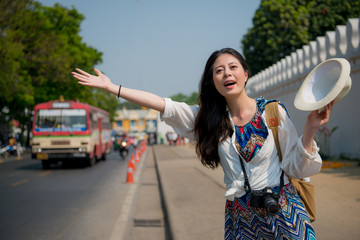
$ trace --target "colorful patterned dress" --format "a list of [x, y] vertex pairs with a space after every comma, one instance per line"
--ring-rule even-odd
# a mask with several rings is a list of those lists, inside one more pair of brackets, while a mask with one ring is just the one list
[[[246, 239], [252, 240], [257, 239], [275, 239], [273, 240], [287, 239], [292, 240], [297, 239], [301, 240], [316, 239], [315, 233], [305, 209], [294, 187], [290, 184], [286, 184], [281, 191], [279, 200], [280, 210], [277, 214], [273, 215], [267, 213], [265, 209], [259, 208], [254, 208], [250, 206], [250, 193], [247, 193], [241, 197], [237, 198], [233, 201], [227, 200], [225, 210], [225, 240]], [[265, 105], [271, 101], [267, 101], [263, 98], [256, 99], [257, 107], [256, 115], [244, 126], [235, 126], [237, 142], [236, 147], [243, 159], [249, 164], [253, 158], [262, 147], [268, 135], [268, 130], [261, 117], [265, 108]], [[279, 193], [279, 185], [272, 188], [273, 192]]]

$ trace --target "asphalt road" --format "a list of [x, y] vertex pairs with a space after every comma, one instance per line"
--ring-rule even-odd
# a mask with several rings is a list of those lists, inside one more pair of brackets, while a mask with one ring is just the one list
[[128, 161], [120, 159], [118, 152], [113, 152], [107, 155], [107, 161], [101, 161], [92, 167], [85, 167], [81, 164], [71, 164], [64, 166], [54, 166], [48, 170], [43, 170], [40, 162], [26, 157], [21, 160], [3, 161], [0, 166], [0, 239], [22, 240], [60, 239], [106, 239], [110, 238], [127, 192], [129, 184], [118, 184], [126, 182], [127, 167]]
[[[159, 146], [147, 150], [137, 167], [134, 177], [134, 184], [126, 184], [127, 160], [120, 160], [118, 153], [113, 152], [103, 161], [90, 168], [75, 164], [65, 167], [58, 166], [48, 170], [43, 170], [40, 162], [26, 158], [19, 160], [0, 159], [0, 240], [34, 239], [38, 240], [47, 239], [51, 240], [66, 239], [135, 239], [167, 239], [167, 231], [161, 204], [166, 205], [169, 221], [174, 231], [190, 235], [195, 239], [197, 235], [204, 237], [204, 233], [212, 235], [206, 239], [220, 239], [223, 233], [223, 217], [224, 191], [222, 169], [212, 170], [202, 167], [191, 148]], [[360, 239], [359, 223], [360, 183], [360, 169], [357, 163], [350, 163], [351, 166], [338, 169], [325, 169], [311, 178], [316, 188], [316, 197], [318, 218], [314, 224], [318, 239]], [[165, 197], [165, 201], [160, 199], [158, 179], [155, 169], [160, 173], [162, 193]], [[217, 219], [216, 228], [214, 221], [209, 219]], [[178, 239], [191, 239], [187, 237]], [[155, 154], [157, 160], [155, 165]]]

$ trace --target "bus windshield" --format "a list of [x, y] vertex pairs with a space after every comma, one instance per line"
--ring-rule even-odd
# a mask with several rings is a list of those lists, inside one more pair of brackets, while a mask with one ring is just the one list
[[83, 131], [87, 130], [86, 111], [85, 109], [41, 109], [36, 112], [35, 132], [61, 132]]

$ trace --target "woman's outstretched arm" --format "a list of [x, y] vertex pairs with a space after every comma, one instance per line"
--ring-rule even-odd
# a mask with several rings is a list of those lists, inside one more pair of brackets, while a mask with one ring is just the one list
[[73, 77], [79, 80], [78, 83], [82, 85], [98, 88], [106, 91], [117, 96], [119, 96], [124, 99], [135, 104], [156, 110], [162, 113], [164, 112], [165, 104], [164, 99], [154, 94], [148, 92], [132, 89], [121, 87], [112, 83], [110, 79], [99, 71], [98, 69], [94, 68], [95, 73], [99, 76], [92, 75], [80, 69], [76, 69], [77, 72], [72, 72]]

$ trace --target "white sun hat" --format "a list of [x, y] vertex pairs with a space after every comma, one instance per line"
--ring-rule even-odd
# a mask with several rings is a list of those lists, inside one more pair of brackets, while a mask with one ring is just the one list
[[333, 58], [324, 61], [315, 67], [304, 80], [294, 99], [294, 106], [298, 109], [304, 111], [309, 111], [320, 110], [334, 100], [334, 103], [339, 102], [349, 91], [351, 87], [350, 68], [349, 62], [343, 58]]

